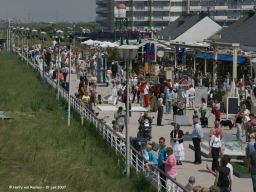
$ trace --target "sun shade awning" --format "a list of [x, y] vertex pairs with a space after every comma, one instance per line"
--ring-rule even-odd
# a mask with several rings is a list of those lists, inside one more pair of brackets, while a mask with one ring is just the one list
[[[233, 62], [233, 55], [222, 54], [218, 54], [217, 57], [218, 60], [223, 61], [229, 61]], [[213, 59], [213, 53], [208, 53], [200, 52], [194, 56], [196, 56], [196, 57], [200, 58], [204, 58], [206, 57], [208, 59]], [[237, 56], [237, 64], [240, 64], [244, 62], [247, 58], [242, 56]]]

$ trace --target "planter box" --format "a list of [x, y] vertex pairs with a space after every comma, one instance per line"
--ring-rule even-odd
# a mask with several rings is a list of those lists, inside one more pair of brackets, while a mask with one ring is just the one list
[[234, 175], [239, 178], [251, 178], [251, 174], [242, 174], [234, 170], [233, 171], [233, 175]]

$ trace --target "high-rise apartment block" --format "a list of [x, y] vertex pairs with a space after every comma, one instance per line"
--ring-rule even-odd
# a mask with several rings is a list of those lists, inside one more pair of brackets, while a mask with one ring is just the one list
[[[126, 16], [130, 22], [128, 24], [129, 28], [142, 30], [149, 29], [160, 29], [167, 26], [170, 23], [177, 19], [178, 17], [187, 13], [192, 13], [197, 14], [200, 12], [208, 12], [211, 18], [222, 26], [229, 25], [241, 17], [250, 10], [254, 10], [256, 5], [256, 0], [143, 0], [123, 0], [122, 2], [126, 7]], [[97, 29], [100, 30], [114, 30], [115, 24], [114, 14], [117, 10], [118, 5], [120, 4], [120, 0], [96, 0], [97, 7], [96, 10], [97, 15], [96, 20], [98, 24]]]

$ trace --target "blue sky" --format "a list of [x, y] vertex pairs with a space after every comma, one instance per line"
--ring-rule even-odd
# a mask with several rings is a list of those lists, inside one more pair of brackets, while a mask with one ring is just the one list
[[16, 17], [23, 21], [27, 18], [29, 13], [31, 20], [39, 21], [52, 22], [57, 22], [57, 14], [58, 16], [58, 21], [67, 21], [71, 22], [76, 21], [95, 21], [96, 13], [95, 8], [96, 10], [96, 0], [1, 0], [0, 11], [0, 17], [5, 18]]

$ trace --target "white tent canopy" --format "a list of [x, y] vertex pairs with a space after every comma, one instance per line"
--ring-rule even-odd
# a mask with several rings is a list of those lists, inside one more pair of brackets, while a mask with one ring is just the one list
[[120, 46], [118, 44], [105, 41], [104, 42], [98, 41], [94, 40], [96, 41], [94, 41], [90, 39], [89, 40], [82, 42], [81, 43], [81, 44], [91, 46], [96, 46], [96, 47], [98, 46], [103, 48], [112, 47], [116, 47]]
[[92, 46], [94, 43], [94, 41], [90, 39], [88, 40], [80, 43], [82, 44], [89, 45], [87, 46]]

